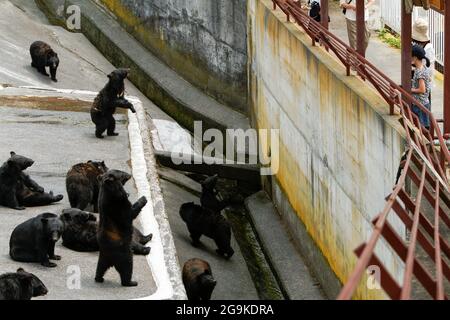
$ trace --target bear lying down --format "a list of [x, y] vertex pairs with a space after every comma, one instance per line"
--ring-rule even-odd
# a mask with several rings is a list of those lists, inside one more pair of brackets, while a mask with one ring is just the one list
[[7, 273], [0, 276], [0, 300], [31, 300], [31, 298], [45, 295], [49, 292], [46, 287], [38, 277], [33, 274], [27, 272], [23, 269], [19, 268], [16, 273]]
[[[72, 208], [63, 210], [61, 218], [65, 225], [64, 231], [62, 235], [63, 245], [72, 250], [80, 252], [92, 252], [99, 251], [99, 247], [97, 238], [98, 224], [96, 216], [91, 213]], [[148, 255], [150, 252], [150, 248], [145, 246], [152, 238], [152, 234], [145, 236], [136, 228], [134, 228], [133, 232], [131, 248], [134, 254], [141, 255]]]
[[44, 188], [42, 187], [28, 176], [24, 171], [35, 163], [33, 160], [15, 153], [16, 152], [10, 152], [10, 157], [0, 168], [0, 204], [7, 207], [18, 210], [22, 210], [26, 207], [45, 206], [63, 199], [62, 195], [54, 196], [52, 192], [48, 193], [44, 192]]

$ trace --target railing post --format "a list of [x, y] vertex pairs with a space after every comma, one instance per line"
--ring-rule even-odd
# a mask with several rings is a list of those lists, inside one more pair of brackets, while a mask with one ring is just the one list
[[329, 0], [321, 0], [321, 22], [325, 29], [329, 30]]
[[444, 19], [445, 23], [444, 28], [445, 32], [444, 33], [445, 37], [444, 52], [444, 108], [443, 112], [444, 116], [444, 134], [450, 133], [450, 5], [449, 1], [445, 1], [444, 15], [445, 13]]
[[401, 11], [401, 26], [402, 24], [401, 33], [401, 42], [402, 47], [401, 52], [401, 63], [402, 61], [401, 70], [401, 80], [403, 89], [409, 93], [411, 93], [411, 76], [412, 44], [412, 17], [411, 13], [407, 13], [406, 10], [405, 1], [400, 1], [402, 2]]
[[357, 52], [363, 56], [365, 57], [365, 50], [364, 46], [365, 40], [365, 1], [361, 0], [360, 1], [356, 1], [356, 8], [357, 8], [356, 12], [357, 18], [356, 22], [357, 26]]

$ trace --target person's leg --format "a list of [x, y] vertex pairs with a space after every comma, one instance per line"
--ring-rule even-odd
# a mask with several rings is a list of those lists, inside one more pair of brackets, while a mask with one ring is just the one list
[[346, 19], [347, 23], [347, 29], [349, 41], [350, 48], [351, 47], [356, 50], [356, 33], [357, 35], [356, 28], [356, 21], [351, 21], [353, 20]]
[[371, 35], [370, 28], [369, 30], [368, 24], [366, 21], [365, 26], [365, 31], [364, 48], [364, 52], [365, 54], [368, 47]]

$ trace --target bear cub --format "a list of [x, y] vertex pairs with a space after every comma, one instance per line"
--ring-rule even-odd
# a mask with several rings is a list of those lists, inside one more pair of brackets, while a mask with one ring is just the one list
[[128, 69], [117, 69], [108, 75], [109, 80], [105, 87], [101, 90], [95, 99], [91, 108], [91, 118], [96, 127], [95, 136], [101, 139], [103, 138], [103, 134], [106, 130], [108, 136], [116, 136], [119, 134], [115, 132], [116, 122], [114, 118], [114, 113], [116, 112], [116, 108], [122, 108], [131, 110], [134, 114], [136, 112], [133, 105], [128, 100], [124, 98], [125, 88], [124, 80], [128, 77], [130, 70]]
[[213, 291], [217, 283], [212, 274], [211, 268], [208, 262], [198, 258], [194, 258], [187, 261], [184, 265], [182, 273], [182, 278], [185, 289], [189, 300], [194, 301], [204, 300], [205, 301], [210, 300]]
[[200, 245], [200, 237], [204, 235], [214, 240], [218, 248], [216, 252], [227, 259], [231, 258], [234, 252], [230, 244], [231, 238], [231, 227], [229, 223], [220, 213], [216, 213], [202, 207], [191, 202], [192, 203], [186, 203], [181, 206], [179, 212], [181, 217], [186, 224], [191, 237], [193, 246], [196, 247]]
[[19, 268], [16, 273], [7, 273], [0, 276], [0, 300], [31, 300], [31, 298], [36, 297], [47, 295], [48, 291], [46, 287], [43, 283], [38, 277], [31, 273], [26, 272], [23, 268]]
[[30, 47], [30, 53], [32, 60], [32, 64], [31, 62], [32, 67], [36, 68], [40, 73], [46, 76], [49, 76], [45, 68], [49, 66], [50, 74], [52, 81], [57, 82], [56, 75], [59, 64], [59, 59], [57, 53], [46, 43], [42, 41], [35, 41]]
[[[99, 250], [97, 238], [98, 225], [96, 216], [91, 213], [72, 208], [63, 210], [62, 215], [60, 216], [65, 225], [64, 231], [62, 235], [63, 245], [72, 250], [80, 252], [94, 252]], [[139, 255], [148, 255], [150, 252], [150, 248], [145, 246], [152, 238], [152, 234], [145, 236], [136, 228], [133, 228], [133, 234], [131, 248], [134, 254]]]
[[133, 220], [137, 218], [142, 209], [147, 203], [147, 198], [141, 197], [134, 205], [129, 201], [127, 193], [124, 188], [124, 184], [132, 177], [129, 174], [118, 170], [110, 170], [101, 177], [101, 182], [99, 198], [99, 207], [100, 219], [98, 233], [97, 237], [99, 246], [99, 255], [95, 279], [96, 282], [103, 282], [105, 273], [110, 267], [114, 267], [120, 275], [122, 286], [137, 286], [137, 282], [132, 281], [133, 263], [132, 245], [133, 229]]
[[54, 196], [52, 192], [48, 193], [44, 192], [44, 188], [39, 185], [27, 175], [24, 171], [35, 163], [33, 160], [17, 154], [15, 152], [11, 152], [10, 157], [0, 168], [0, 204], [7, 207], [18, 210], [23, 210], [27, 207], [44, 206], [63, 200], [63, 195]]
[[60, 256], [55, 255], [55, 244], [62, 235], [64, 228], [64, 224], [57, 215], [50, 213], [43, 213], [22, 223], [15, 228], [12, 233], [10, 239], [10, 255], [13, 260], [21, 262], [39, 262], [46, 267], [56, 267], [56, 264], [49, 260], [61, 260]]
[[70, 204], [72, 208], [76, 208], [81, 210], [85, 210], [91, 204], [94, 212], [98, 213], [98, 196], [100, 183], [98, 179], [99, 177], [108, 171], [104, 161], [100, 162], [90, 160], [86, 163], [80, 163], [73, 166], [68, 172], [66, 176], [66, 188], [68, 195]]

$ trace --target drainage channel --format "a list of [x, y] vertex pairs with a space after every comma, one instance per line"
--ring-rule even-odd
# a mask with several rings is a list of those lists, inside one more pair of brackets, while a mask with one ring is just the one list
[[[287, 299], [287, 295], [284, 291], [270, 265], [251, 222], [248, 212], [243, 202], [231, 205], [224, 209], [223, 213], [231, 224], [235, 241], [239, 248], [229, 261], [218, 261], [213, 250], [211, 255], [198, 251], [198, 248], [188, 248], [185, 241], [189, 241], [185, 225], [179, 226], [179, 219], [177, 209], [178, 205], [172, 208], [174, 200], [171, 195], [175, 190], [179, 198], [186, 202], [194, 202], [199, 203], [200, 189], [200, 183], [209, 176], [197, 172], [202, 170], [197, 166], [194, 172], [176, 170], [165, 167], [161, 167], [160, 175], [163, 193], [170, 221], [181, 265], [187, 259], [182, 256], [188, 255], [205, 254], [207, 260], [212, 265], [213, 273], [218, 278], [218, 287], [225, 281], [230, 281], [230, 284], [246, 286], [245, 282], [250, 282], [254, 286], [255, 294], [254, 298], [265, 300], [280, 300]], [[236, 180], [219, 178], [216, 189], [220, 198], [227, 198], [235, 194], [245, 198], [256, 192], [255, 184], [246, 184]], [[240, 259], [239, 255], [244, 259], [235, 261], [246, 265], [245, 272], [249, 274], [249, 280], [242, 270], [233, 272], [227, 277], [226, 271], [230, 269], [234, 259]], [[224, 296], [222, 292], [217, 293], [216, 299], [246, 299], [252, 297], [246, 293], [236, 291], [237, 296]], [[202, 238], [203, 246], [200, 250], [211, 250], [209, 243]], [[220, 275], [214, 269], [214, 262], [216, 268], [219, 268]], [[178, 232], [183, 234], [177, 242]], [[160, 162], [167, 163], [164, 159], [159, 158]], [[188, 249], [193, 253], [185, 253]], [[186, 193], [191, 196], [182, 195]], [[183, 189], [182, 193], [178, 188]], [[244, 294], [239, 297], [239, 293]]]

